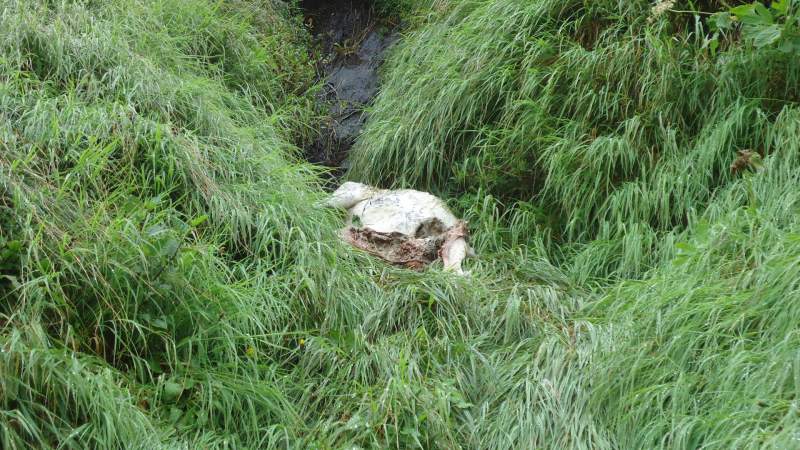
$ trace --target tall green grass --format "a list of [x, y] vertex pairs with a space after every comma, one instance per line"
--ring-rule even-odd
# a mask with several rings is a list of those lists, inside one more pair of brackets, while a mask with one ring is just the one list
[[308, 209], [317, 198], [314, 170], [298, 161], [291, 139], [308, 133], [309, 114], [303, 96], [313, 76], [303, 48], [305, 37], [280, 3], [177, 1], [97, 2], [5, 2], [0, 17], [2, 144], [3, 244], [22, 249], [4, 265], [2, 440], [5, 448], [45, 447], [94, 448], [174, 446], [172, 440], [234, 447], [288, 439], [279, 429], [302, 423], [281, 389], [276, 371], [247, 356], [247, 350], [280, 347], [287, 324], [294, 319], [284, 300], [288, 286], [272, 282], [273, 275], [300, 261], [307, 242], [323, 242], [325, 217]]
[[799, 421], [796, 400], [800, 385], [797, 375], [800, 364], [797, 353], [798, 331], [800, 206], [797, 189], [800, 152], [795, 138], [800, 110], [789, 107], [777, 116], [763, 143], [770, 154], [762, 170], [719, 191], [710, 207], [676, 246], [676, 252], [645, 280], [620, 282], [591, 308], [592, 313], [603, 315], [609, 324], [608, 345], [596, 355], [597, 372], [607, 374], [596, 386], [592, 398], [623, 447], [659, 446], [675, 448], [791, 448], [797, 444]]
[[[390, 267], [345, 247], [336, 237], [342, 218], [319, 207], [323, 194], [317, 168], [302, 161], [298, 147], [314, 135], [313, 64], [307, 58], [307, 37], [292, 6], [267, 0], [7, 1], [0, 3], [0, 226], [0, 447], [29, 448], [792, 448], [798, 436], [798, 225], [797, 62], [778, 51], [748, 49], [731, 36], [717, 57], [706, 50], [692, 14], [668, 13], [652, 21], [648, 2], [471, 1], [430, 3], [430, 13], [400, 43], [386, 69], [386, 84], [353, 157], [352, 176], [385, 184], [402, 184], [454, 194], [453, 206], [469, 223], [479, 258], [469, 263], [470, 277], [459, 278], [433, 267], [421, 273]], [[728, 166], [745, 147], [763, 154], [762, 168], [732, 173]], [[389, 4], [407, 12], [411, 2]]]
[[[547, 323], [565, 321], [567, 307], [554, 300], [567, 294], [562, 275], [536, 252], [542, 274], [521, 270], [519, 285], [500, 275], [511, 263], [486, 261], [486, 279], [458, 280], [440, 273], [416, 274], [385, 266], [344, 248], [334, 233], [341, 220], [317, 206], [322, 195], [315, 169], [299, 160], [296, 146], [314, 129], [308, 91], [314, 73], [303, 48], [306, 37], [290, 10], [278, 3], [142, 0], [133, 2], [5, 2], [0, 17], [0, 104], [2, 147], [0, 157], [2, 273], [0, 315], [0, 438], [3, 448], [337, 448], [350, 445], [366, 447], [455, 447], [467, 444], [471, 427], [465, 422], [477, 404], [503, 399], [480, 388], [489, 368], [517, 360], [508, 377], [525, 368], [525, 351], [544, 335], [561, 333], [555, 324], [540, 329], [533, 314], [542, 298], [556, 314]], [[503, 236], [487, 233], [481, 250], [501, 249], [518, 239], [511, 229]], [[498, 212], [489, 203], [474, 219], [496, 224]], [[477, 420], [487, 424], [496, 419], [491, 415]], [[518, 339], [536, 339], [520, 348]], [[517, 299], [510, 310], [503, 299]]]
[[[733, 180], [729, 168], [741, 148], [760, 150], [776, 114], [798, 99], [798, 68], [795, 55], [769, 51], [757, 52], [735, 47], [715, 57], [705, 41], [711, 35], [701, 13], [668, 13], [653, 20], [650, 2], [479, 1], [461, 2], [447, 18], [413, 33], [399, 45], [389, 63], [384, 86], [371, 115], [371, 120], [353, 153], [351, 177], [385, 185], [410, 185], [452, 193], [486, 191], [509, 202], [523, 200], [546, 206], [560, 242], [595, 242], [593, 251], [603, 252], [604, 264], [580, 269], [597, 277], [639, 275], [657, 260], [657, 244], [665, 231], [684, 228], [707, 205], [715, 189]], [[711, 4], [703, 14], [719, 10]]]
[[[489, 0], [458, 2], [447, 17], [411, 33], [394, 51], [368, 125], [353, 151], [350, 177], [387, 186], [414, 186], [461, 197], [456, 206], [471, 211], [485, 199], [500, 198], [502, 223], [539, 245], [540, 251], [558, 265], [569, 283], [585, 290], [581, 306], [566, 317], [585, 318], [593, 331], [576, 352], [591, 355], [559, 377], [568, 400], [544, 407], [552, 417], [559, 411], [581, 412], [592, 421], [591, 434], [568, 427], [563, 441], [537, 441], [538, 433], [505, 446], [656, 448], [788, 448], [796, 445], [798, 435], [796, 358], [797, 310], [797, 148], [791, 138], [796, 132], [800, 67], [796, 55], [771, 48], [754, 49], [728, 34], [719, 52], [712, 51], [707, 16], [723, 7], [715, 2], [677, 4], [657, 17], [650, 2], [579, 2]], [[763, 168], [731, 171], [740, 150], [753, 150], [765, 158]], [[494, 427], [476, 447], [502, 446]], [[502, 412], [507, 420], [521, 420], [530, 411]]]

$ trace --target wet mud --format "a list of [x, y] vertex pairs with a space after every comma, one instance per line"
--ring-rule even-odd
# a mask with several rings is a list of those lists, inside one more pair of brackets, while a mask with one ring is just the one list
[[367, 119], [365, 109], [377, 94], [379, 86], [379, 70], [387, 51], [398, 38], [395, 25], [376, 16], [370, 2], [358, 0], [304, 0], [299, 3], [304, 12], [305, 20], [313, 36], [315, 57], [319, 78], [325, 82], [317, 98], [321, 111], [328, 111], [318, 138], [306, 151], [306, 157], [312, 162], [331, 168], [334, 176], [342, 174], [347, 168], [347, 156], [349, 151], [362, 129]]

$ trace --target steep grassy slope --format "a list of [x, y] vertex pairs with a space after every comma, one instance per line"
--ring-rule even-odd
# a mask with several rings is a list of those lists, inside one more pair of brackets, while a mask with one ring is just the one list
[[294, 161], [291, 138], [306, 133], [307, 114], [301, 93], [308, 88], [313, 75], [305, 58], [304, 38], [284, 6], [267, 2], [145, 1], [107, 2], [9, 1], [0, 7], [0, 98], [3, 274], [0, 437], [4, 448], [60, 446], [74, 448], [156, 447], [177, 438], [170, 423], [199, 443], [269, 442], [277, 424], [297, 425], [300, 418], [276, 385], [274, 369], [264, 368], [247, 353], [281, 345], [280, 333], [293, 319], [286, 293], [292, 283], [274, 281], [302, 258], [309, 244], [323, 241], [325, 218], [308, 211], [316, 197], [313, 170]]
[[[753, 149], [767, 156], [771, 149], [764, 147], [779, 112], [793, 108], [799, 94], [797, 55], [768, 49], [756, 52], [723, 42], [724, 53], [713, 54], [706, 40], [711, 34], [702, 18], [685, 12], [654, 14], [648, 1], [618, 2], [546, 1], [462, 1], [448, 17], [411, 35], [396, 52], [371, 121], [353, 155], [352, 177], [382, 184], [407, 184], [455, 193], [481, 191], [509, 201], [532, 201], [544, 209], [560, 242], [593, 242], [592, 260], [602, 254], [603, 265], [594, 261], [579, 268], [589, 276], [637, 276], [657, 259], [661, 232], [684, 228], [707, 205], [715, 190], [738, 177], [728, 169], [740, 149]], [[589, 256], [575, 255], [579, 262]]]
[[[409, 35], [394, 53], [368, 127], [354, 150], [350, 177], [385, 185], [409, 185], [461, 196], [460, 205], [468, 207], [495, 196], [505, 203], [506, 216], [528, 215], [530, 221], [506, 221], [519, 235], [550, 242], [545, 250], [574, 284], [590, 292], [576, 316], [590, 317], [592, 336], [584, 351], [593, 353], [587, 368], [552, 390], [559, 404], [530, 406], [551, 411], [588, 409], [598, 430], [607, 430], [608, 441], [593, 440], [570, 429], [562, 441], [539, 440], [537, 431], [516, 442], [558, 447], [615, 445], [621, 448], [673, 448], [794, 447], [800, 428], [797, 399], [800, 392], [798, 346], [798, 185], [800, 154], [795, 137], [800, 109], [798, 54], [775, 45], [755, 48], [734, 32], [713, 39], [709, 16], [723, 7], [715, 2], [701, 2], [699, 14], [690, 2], [542, 1], [491, 0], [454, 2], [449, 15]], [[524, 422], [526, 411], [499, 411], [523, 430], [543, 425]], [[501, 448], [502, 434], [489, 428], [479, 446]], [[782, 32], [797, 35], [795, 15]], [[582, 384], [591, 392], [574, 392]], [[538, 379], [538, 387], [553, 380]]]
[[[343, 248], [333, 233], [340, 221], [314, 205], [321, 195], [313, 168], [296, 160], [293, 141], [302, 141], [312, 123], [305, 93], [313, 76], [303, 48], [304, 34], [282, 4], [258, 1], [219, 2], [166, 0], [57, 2], [4, 1], [0, 21], [0, 60], [2, 279], [0, 286], [0, 436], [3, 448], [329, 448], [355, 444], [367, 447], [464, 446], [477, 423], [489, 427], [498, 418], [472, 409], [503, 398], [529, 371], [533, 381], [540, 368], [527, 357], [545, 341], [558, 350], [564, 312], [574, 304], [554, 301], [569, 294], [559, 274], [542, 259], [522, 270], [520, 283], [498, 275], [514, 262], [486, 260], [480, 279], [458, 280], [437, 273], [419, 274], [391, 268]], [[487, 252], [519, 238], [510, 230], [503, 236], [494, 228], [495, 212], [476, 210], [488, 225], [480, 248]], [[507, 386], [485, 392], [496, 368], [505, 372]], [[543, 321], [534, 316], [540, 297], [554, 309]]]
[[[301, 25], [284, 3], [264, 0], [5, 1], [0, 7], [0, 244], [0, 448], [722, 448], [793, 447], [798, 435], [800, 246], [797, 59], [770, 47], [755, 51], [730, 34], [713, 54], [692, 14], [666, 12], [654, 18], [648, 2], [438, 1], [398, 48], [386, 73], [386, 85], [355, 155], [352, 176], [383, 183], [411, 184], [457, 195], [454, 205], [469, 221], [480, 258], [470, 264], [471, 277], [456, 278], [433, 268], [421, 274], [386, 266], [340, 245], [335, 233], [341, 219], [317, 206], [322, 194], [315, 168], [297, 159], [297, 147], [313, 134], [312, 73]], [[732, 172], [728, 167], [748, 147], [762, 154], [762, 161]], [[425, 2], [380, 2], [394, 13], [424, 6]]]

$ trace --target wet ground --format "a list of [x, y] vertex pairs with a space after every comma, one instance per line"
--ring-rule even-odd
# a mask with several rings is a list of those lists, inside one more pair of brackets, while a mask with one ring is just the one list
[[329, 115], [321, 130], [320, 136], [312, 146], [306, 149], [307, 158], [312, 162], [333, 168], [335, 174], [341, 174], [347, 167], [347, 155], [366, 121], [365, 109], [378, 92], [378, 71], [388, 49], [398, 38], [393, 25], [376, 18], [369, 2], [361, 0], [304, 0], [299, 3], [304, 11], [306, 23], [309, 27], [314, 38], [316, 56], [320, 78], [326, 81], [318, 97], [321, 108], [329, 109]]

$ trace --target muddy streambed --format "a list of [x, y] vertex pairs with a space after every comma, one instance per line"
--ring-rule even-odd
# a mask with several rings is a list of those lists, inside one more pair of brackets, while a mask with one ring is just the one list
[[304, 0], [299, 3], [304, 12], [305, 21], [314, 39], [314, 49], [318, 73], [325, 82], [318, 96], [320, 108], [328, 110], [329, 114], [323, 124], [319, 137], [306, 151], [307, 158], [312, 162], [333, 168], [335, 174], [341, 174], [347, 167], [347, 155], [366, 121], [365, 109], [376, 95], [379, 87], [378, 71], [388, 48], [398, 39], [394, 25], [376, 17], [369, 1], [358, 0]]

